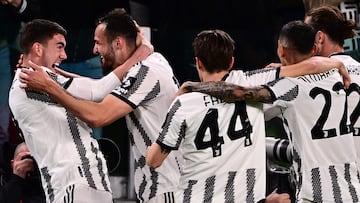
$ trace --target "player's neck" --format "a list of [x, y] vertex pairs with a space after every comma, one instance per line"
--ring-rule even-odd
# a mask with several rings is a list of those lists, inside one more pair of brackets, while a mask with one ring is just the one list
[[202, 78], [203, 83], [204, 82], [213, 81], [221, 81], [224, 76], [229, 72], [227, 71], [221, 71], [221, 72], [205, 74]]
[[337, 44], [333, 43], [334, 44], [329, 44], [325, 49], [323, 54], [321, 55], [326, 56], [330, 56], [336, 53], [342, 53], [344, 52], [344, 48], [341, 46]]

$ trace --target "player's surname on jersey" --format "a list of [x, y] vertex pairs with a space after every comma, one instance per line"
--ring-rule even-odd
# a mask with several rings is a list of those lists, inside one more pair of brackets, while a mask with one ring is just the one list
[[225, 101], [221, 99], [208, 95], [204, 95], [206, 96], [203, 96], [204, 104], [207, 108], [209, 105], [213, 106], [221, 103], [225, 103]]

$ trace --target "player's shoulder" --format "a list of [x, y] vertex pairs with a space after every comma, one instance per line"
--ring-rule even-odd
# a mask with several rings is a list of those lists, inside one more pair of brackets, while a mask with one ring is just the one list
[[169, 65], [168, 61], [161, 53], [155, 52], [153, 53], [146, 58], [146, 59], [142, 61], [142, 64], [147, 65], [155, 65], [153, 64], [162, 65], [168, 66]]

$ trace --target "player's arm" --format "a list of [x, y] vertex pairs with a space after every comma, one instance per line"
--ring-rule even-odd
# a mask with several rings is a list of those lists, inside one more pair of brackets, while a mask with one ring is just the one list
[[234, 84], [221, 81], [212, 81], [208, 82], [187, 82], [183, 83], [179, 90], [177, 94], [178, 95], [189, 92], [199, 92], [203, 93], [208, 94], [215, 97], [220, 98], [228, 102], [232, 102], [242, 100], [249, 100], [262, 102], [269, 103], [273, 102], [272, 96], [269, 90], [263, 86], [251, 87], [245, 87]]
[[79, 98], [95, 101], [100, 101], [109, 93], [116, 87], [120, 85], [123, 78], [130, 68], [137, 63], [147, 58], [152, 52], [152, 48], [147, 44], [142, 43], [136, 50], [129, 59], [125, 61], [125, 62], [110, 73], [102, 78], [97, 80], [89, 78], [74, 78], [71, 84], [67, 89], [69, 93]]
[[319, 56], [314, 56], [307, 59], [296, 64], [289, 65], [285, 66], [281, 66], [279, 76], [282, 77], [295, 77], [303, 75], [319, 73], [324, 72], [326, 72], [334, 68], [337, 68], [342, 76], [345, 87], [347, 87], [350, 85], [351, 79], [346, 68], [343, 63], [339, 60], [332, 58], [325, 57]]
[[[131, 106], [123, 101], [110, 94], [108, 95], [99, 103], [75, 98], [64, 90], [64, 89], [53, 80], [49, 77], [42, 77], [44, 78], [43, 82], [37, 83], [33, 81], [28, 83], [32, 88], [46, 92], [55, 100], [61, 105], [67, 109], [74, 114], [74, 115], [90, 125], [92, 127], [100, 127], [109, 124], [122, 117], [126, 115], [133, 110]], [[42, 68], [35, 64], [30, 64], [34, 71], [28, 70], [24, 70], [24, 80], [29, 77], [32, 77], [32, 74], [46, 74]]]
[[171, 151], [172, 150], [165, 149], [158, 144], [157, 143], [153, 143], [150, 147], [147, 148], [146, 159], [146, 163], [152, 168], [156, 168], [160, 166], [167, 157]]

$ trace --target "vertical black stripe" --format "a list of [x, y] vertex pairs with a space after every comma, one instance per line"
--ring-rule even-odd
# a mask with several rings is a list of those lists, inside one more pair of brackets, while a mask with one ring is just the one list
[[344, 202], [342, 200], [340, 187], [338, 181], [338, 176], [334, 166], [329, 166], [329, 171], [331, 179], [333, 194], [334, 200], [336, 203], [340, 203]]
[[151, 168], [150, 167], [151, 178], [150, 176], [152, 183], [150, 187], [150, 191], [149, 198], [150, 199], [156, 196], [157, 194], [158, 186], [157, 188], [158, 184], [159, 175], [157, 171]]
[[246, 172], [246, 184], [247, 190], [246, 201], [247, 203], [251, 203], [255, 202], [254, 188], [255, 184], [256, 177], [255, 176], [255, 169], [248, 169]]
[[54, 200], [54, 189], [52, 188], [51, 181], [51, 177], [50, 175], [47, 167], [45, 167], [41, 169], [41, 173], [45, 181], [47, 186], [46, 186], [47, 188], [45, 192], [48, 194], [50, 203], [52, 203]]
[[144, 198], [143, 197], [145, 189], [147, 184], [146, 177], [147, 176], [143, 175], [143, 179], [139, 187], [138, 192], [138, 196], [141, 201], [144, 201]]
[[99, 170], [99, 175], [101, 178], [101, 182], [105, 191], [110, 191], [108, 183], [106, 180], [107, 177], [106, 174], [105, 175], [103, 166], [104, 168], [105, 163], [102, 162], [102, 158], [101, 160], [98, 155], [99, 155], [100, 150], [96, 147], [95, 147], [93, 143], [91, 141], [91, 148], [92, 152], [97, 156], [95, 156], [98, 164], [97, 166], [98, 172]]
[[228, 178], [227, 183], [225, 189], [225, 202], [230, 203], [234, 203], [235, 199], [234, 190], [234, 180], [236, 175], [236, 171], [232, 171], [234, 172], [229, 172], [228, 174]]
[[190, 180], [189, 179], [188, 184], [187, 188], [184, 190], [183, 199], [183, 203], [189, 203], [191, 202], [192, 192], [193, 185], [194, 185], [199, 181], [195, 180]]
[[214, 194], [215, 181], [216, 177], [214, 176], [212, 176], [210, 177], [205, 180], [205, 187], [204, 198], [204, 202], [212, 202], [212, 201]]
[[322, 191], [321, 180], [319, 168], [313, 168], [311, 171], [312, 184], [313, 196], [313, 201], [316, 202], [323, 202], [322, 195]]
[[352, 201], [355, 202], [359, 202], [359, 199], [355, 188], [351, 181], [350, 168], [350, 164], [346, 163], [345, 166], [345, 180], [347, 181], [349, 189], [349, 192], [352, 198]]
[[72, 137], [80, 158], [82, 166], [83, 171], [87, 181], [90, 187], [97, 189], [93, 177], [92, 173], [90, 171], [90, 162], [88, 158], [86, 156], [86, 150], [80, 136], [77, 120], [75, 116], [70, 112], [66, 111], [66, 113], [70, 130]]

